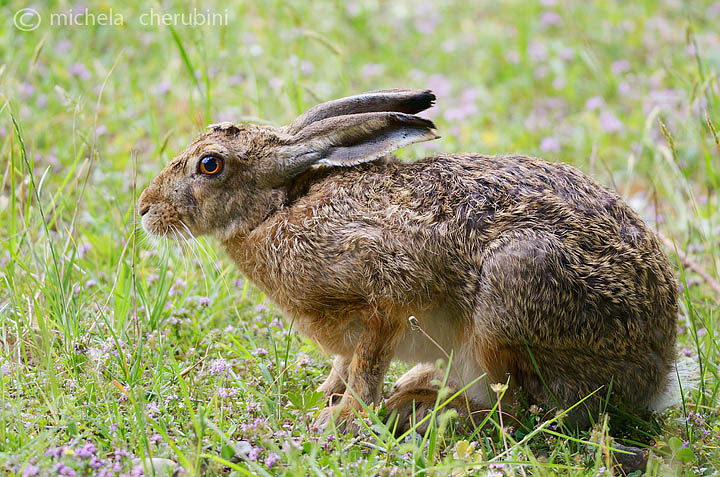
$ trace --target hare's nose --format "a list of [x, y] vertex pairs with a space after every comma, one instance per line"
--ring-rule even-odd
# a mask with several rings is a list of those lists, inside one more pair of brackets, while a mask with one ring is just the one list
[[141, 208], [140, 213], [139, 211], [141, 217], [145, 215], [150, 209], [150, 206], [147, 206], [142, 209]]

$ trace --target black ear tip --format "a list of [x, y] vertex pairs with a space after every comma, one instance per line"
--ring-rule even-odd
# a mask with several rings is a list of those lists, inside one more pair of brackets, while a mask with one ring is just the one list
[[397, 120], [410, 123], [419, 126], [430, 129], [437, 129], [434, 123], [429, 119], [414, 115], [410, 115], [401, 113], [397, 113], [395, 116]]
[[422, 118], [425, 123], [426, 126], [431, 129], [437, 129], [435, 125], [432, 121], [428, 119]]
[[414, 114], [420, 112], [429, 108], [433, 106], [436, 99], [436, 96], [429, 90], [425, 90], [423, 91], [417, 91], [409, 98], [409, 102], [408, 107], [404, 112]]
[[430, 106], [434, 105], [436, 98], [435, 94], [430, 90], [429, 89], [424, 91], [424, 94], [427, 99], [428, 103], [429, 101]]

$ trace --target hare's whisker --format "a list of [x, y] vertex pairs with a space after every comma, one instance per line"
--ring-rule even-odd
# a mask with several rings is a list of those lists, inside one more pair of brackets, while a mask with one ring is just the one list
[[[205, 284], [206, 290], [206, 296], [209, 296], [210, 293], [209, 280], [201, 258], [188, 239], [184, 234], [180, 233], [178, 229], [176, 228], [178, 234], [182, 240], [187, 246], [189, 250], [193, 257], [197, 260], [202, 272]], [[192, 235], [184, 222], [180, 221], [180, 224], [182, 224], [188, 232], [192, 237]], [[188, 269], [191, 267], [187, 267]]]
[[219, 266], [219, 260], [217, 256], [211, 247], [209, 252], [204, 246], [202, 242], [195, 236], [189, 228], [184, 222], [185, 221], [179, 220], [180, 223], [184, 228], [187, 233], [190, 237], [193, 242], [197, 245], [204, 256], [208, 257], [211, 261], [215, 270], [218, 274], [226, 289], [229, 293], [230, 290], [222, 270]]

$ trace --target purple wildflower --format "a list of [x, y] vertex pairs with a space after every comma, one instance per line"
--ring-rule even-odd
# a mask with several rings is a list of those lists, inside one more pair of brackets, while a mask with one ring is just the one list
[[260, 449], [258, 447], [254, 446], [253, 447], [248, 453], [247, 456], [248, 460], [253, 461], [257, 461], [258, 458], [260, 453]]
[[431, 74], [427, 79], [427, 85], [428, 89], [432, 90], [438, 97], [443, 97], [449, 95], [451, 91], [451, 84], [447, 77], [441, 74]]
[[123, 458], [127, 458], [131, 457], [131, 456], [130, 452], [123, 448], [116, 448], [114, 452], [116, 456], [116, 457]]
[[92, 456], [89, 463], [90, 468], [94, 470], [100, 469], [100, 468], [105, 466], [106, 462], [103, 460], [95, 456]]
[[33, 477], [39, 474], [40, 470], [41, 469], [37, 466], [32, 464], [33, 463], [28, 463], [24, 468], [22, 473], [22, 477]]
[[12, 365], [8, 362], [6, 362], [1, 365], [0, 366], [0, 376], [9, 376], [12, 372]]
[[152, 435], [149, 439], [152, 444], [156, 444], [160, 441], [162, 437], [161, 435], [156, 433], [157, 434]]
[[611, 70], [613, 74], [618, 75], [629, 71], [631, 66], [628, 60], [623, 59], [612, 62], [611, 66]]
[[211, 303], [211, 299], [209, 297], [203, 296], [201, 297], [200, 297], [198, 301], [201, 306], [207, 306]]
[[80, 258], [84, 257], [88, 251], [90, 251], [92, 247], [91, 244], [87, 243], [82, 243], [78, 248], [78, 254]]
[[309, 75], [313, 73], [315, 69], [314, 65], [309, 61], [307, 60], [302, 60], [300, 64], [300, 69], [303, 75]]
[[428, 35], [432, 34], [436, 28], [440, 23], [440, 15], [435, 12], [431, 2], [419, 2], [415, 7], [415, 14], [414, 25], [417, 31], [423, 34]]
[[545, 27], [558, 26], [562, 24], [562, 18], [557, 12], [551, 11], [543, 11], [540, 15], [540, 20], [541, 24], [545, 26]]
[[217, 389], [216, 395], [220, 398], [226, 398], [236, 396], [239, 392], [237, 388], [229, 388], [221, 387]]
[[229, 367], [228, 363], [224, 358], [220, 358], [212, 361], [209, 370], [210, 374], [223, 375], [228, 371]]
[[269, 85], [272, 89], [277, 91], [281, 89], [283, 85], [283, 81], [281, 78], [277, 77], [272, 77], [269, 81]]
[[345, 10], [347, 14], [351, 17], [355, 17], [361, 14], [363, 9], [362, 4], [361, 6], [358, 2], [350, 1], [345, 3]]
[[152, 89], [152, 90], [155, 95], [161, 96], [167, 94], [171, 87], [171, 83], [167, 80], [163, 80], [155, 85]]
[[56, 447], [50, 448], [44, 452], [44, 455], [48, 457], [52, 457], [56, 459], [59, 459], [63, 454], [65, 450], [65, 446], [59, 446], [61, 447]]
[[20, 84], [20, 92], [22, 96], [26, 98], [30, 97], [34, 93], [34, 89], [32, 85], [30, 83], [24, 82]]
[[543, 42], [535, 41], [528, 44], [526, 53], [529, 58], [533, 61], [538, 62], [542, 62], [548, 58], [548, 51], [546, 46]]
[[168, 292], [169, 296], [178, 295], [182, 294], [185, 290], [187, 286], [187, 282], [183, 280], [178, 278], [173, 284]]
[[569, 61], [573, 59], [575, 56], [575, 51], [571, 48], [567, 47], [563, 47], [558, 50], [558, 55], [561, 59], [565, 61]]
[[605, 111], [600, 114], [599, 119], [603, 130], [608, 133], [612, 133], [621, 131], [623, 127], [623, 123], [613, 114], [609, 112]]
[[553, 88], [557, 90], [563, 89], [566, 86], [567, 82], [564, 76], [558, 76], [553, 80], [552, 84]]
[[260, 347], [256, 349], [255, 354], [257, 356], [265, 356], [269, 353], [268, 352], [265, 348]]
[[264, 463], [267, 468], [272, 468], [279, 460], [280, 462], [280, 457], [276, 454], [275, 453], [271, 453], [271, 454], [267, 456], [264, 462]]
[[76, 455], [82, 459], [87, 459], [95, 455], [97, 451], [96, 446], [92, 443], [87, 443], [75, 450]]
[[56, 475], [71, 477], [77, 476], [77, 472], [72, 468], [68, 466], [65, 463], [61, 462], [55, 466], [53, 470]]
[[258, 313], [261, 313], [265, 311], [266, 310], [266, 306], [263, 304], [259, 304], [255, 307], [255, 311]]
[[550, 136], [543, 138], [541, 142], [539, 147], [542, 152], [554, 152], [556, 153], [560, 151], [560, 144], [557, 138]]
[[68, 68], [68, 71], [71, 75], [76, 76], [85, 81], [91, 79], [91, 73], [84, 64], [80, 63], [75, 63]]
[[146, 404], [146, 412], [152, 417], [153, 417], [161, 412], [157, 404], [153, 402]]
[[585, 104], [585, 108], [589, 110], [594, 110], [599, 109], [603, 107], [605, 103], [603, 98], [599, 96], [593, 96], [587, 100]]

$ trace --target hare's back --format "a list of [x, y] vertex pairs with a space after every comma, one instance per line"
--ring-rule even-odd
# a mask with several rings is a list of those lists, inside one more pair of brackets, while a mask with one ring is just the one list
[[[640, 240], [650, 235], [640, 219], [617, 193], [600, 184], [573, 166], [524, 156], [453, 155], [427, 158], [414, 164], [417, 168], [418, 187], [427, 191], [425, 206], [446, 208], [451, 205], [457, 218], [465, 228], [475, 229], [478, 234], [493, 234], [520, 227], [530, 227], [534, 229], [549, 229], [561, 235], [610, 235], [630, 241]], [[433, 187], [439, 188], [434, 194]]]

